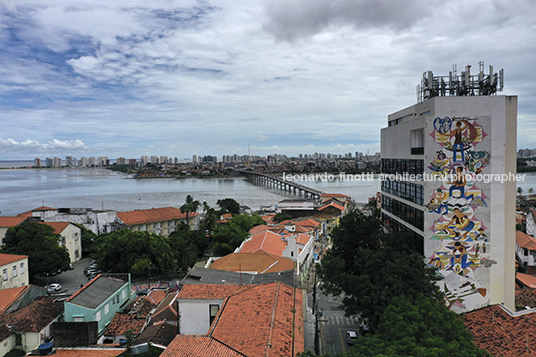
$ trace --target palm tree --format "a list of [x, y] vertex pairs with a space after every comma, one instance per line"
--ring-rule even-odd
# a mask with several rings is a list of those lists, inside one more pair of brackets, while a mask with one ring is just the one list
[[523, 191], [522, 187], [518, 187], [517, 190], [517, 192], [521, 198], [521, 196]]
[[181, 211], [186, 213], [186, 220], [188, 228], [189, 226], [189, 213], [193, 212], [195, 213], [198, 209], [201, 204], [199, 201], [194, 200], [192, 196], [191, 195], [187, 195], [186, 199], [184, 204], [180, 207]]

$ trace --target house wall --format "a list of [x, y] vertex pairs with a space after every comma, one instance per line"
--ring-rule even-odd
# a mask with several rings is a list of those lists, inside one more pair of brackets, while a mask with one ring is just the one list
[[4, 238], [7, 231], [9, 227], [0, 227], [0, 247], [3, 243], [3, 238]]
[[210, 327], [210, 314], [209, 305], [219, 305], [221, 309], [224, 299], [207, 300], [195, 299], [178, 299], [179, 304], [180, 326], [180, 333], [188, 335], [206, 335]]
[[15, 334], [9, 336], [9, 337], [2, 341], [0, 341], [0, 356], [4, 356], [6, 354], [15, 347], [15, 343], [16, 339], [15, 338]]
[[[28, 263], [28, 257], [14, 262], [0, 266], [0, 289], [7, 289], [21, 286], [29, 284]], [[23, 264], [23, 268], [21, 270], [21, 264]], [[7, 279], [6, 276], [6, 272], [7, 274]]]
[[531, 210], [527, 215], [526, 218], [526, 233], [534, 237], [536, 233], [536, 220]]
[[72, 263], [79, 261], [82, 257], [82, 250], [81, 229], [74, 224], [70, 224], [60, 233], [61, 237], [60, 242], [65, 241], [65, 244], [60, 244], [66, 247], [69, 253], [70, 261]]

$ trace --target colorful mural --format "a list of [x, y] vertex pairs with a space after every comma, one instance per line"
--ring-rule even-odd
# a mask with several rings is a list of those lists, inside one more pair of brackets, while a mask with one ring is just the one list
[[428, 168], [435, 177], [440, 178], [438, 186], [425, 206], [429, 212], [439, 215], [430, 228], [433, 233], [430, 239], [441, 241], [441, 246], [429, 257], [429, 265], [437, 268], [443, 279], [439, 285], [444, 293], [447, 304], [450, 308], [460, 311], [468, 311], [486, 305], [489, 300], [487, 292], [475, 278], [475, 270], [487, 265], [483, 256], [489, 248], [489, 242], [486, 233], [487, 228], [478, 218], [479, 207], [487, 207], [486, 196], [475, 181], [475, 176], [480, 173], [490, 164], [491, 156], [487, 151], [477, 151], [476, 146], [482, 142], [487, 135], [476, 119], [439, 117], [434, 120], [434, 129], [431, 135], [440, 147]]

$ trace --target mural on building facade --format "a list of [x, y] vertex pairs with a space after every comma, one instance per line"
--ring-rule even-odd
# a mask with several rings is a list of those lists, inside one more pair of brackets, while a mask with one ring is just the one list
[[476, 184], [475, 176], [483, 171], [490, 164], [491, 156], [487, 151], [477, 151], [476, 146], [484, 140], [487, 135], [475, 119], [445, 117], [434, 119], [434, 129], [431, 135], [440, 148], [428, 167], [432, 174], [439, 179], [438, 186], [425, 207], [431, 212], [439, 215], [430, 228], [433, 233], [431, 240], [441, 240], [441, 245], [429, 258], [429, 265], [437, 268], [443, 279], [439, 284], [443, 291], [449, 308], [461, 311], [468, 311], [486, 305], [489, 301], [487, 290], [481, 286], [475, 277], [475, 270], [486, 264], [483, 256], [489, 249], [489, 243], [486, 233], [487, 228], [478, 218], [478, 207], [487, 207], [487, 196]]

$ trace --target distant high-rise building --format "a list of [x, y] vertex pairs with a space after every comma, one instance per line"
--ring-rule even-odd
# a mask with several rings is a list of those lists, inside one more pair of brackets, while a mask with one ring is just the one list
[[119, 165], [126, 165], [127, 161], [128, 160], [124, 157], [120, 157], [116, 159], [116, 164]]
[[39, 167], [41, 167], [41, 159], [39, 158], [35, 158], [34, 161], [34, 166]]
[[62, 167], [62, 162], [61, 158], [55, 157], [54, 156], [53, 167]]
[[98, 163], [97, 162], [95, 157], [89, 157], [88, 160], [88, 165], [90, 166], [94, 166]]
[[197, 155], [193, 155], [192, 158], [192, 163], [195, 163], [193, 164], [197, 163]]

